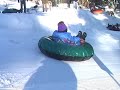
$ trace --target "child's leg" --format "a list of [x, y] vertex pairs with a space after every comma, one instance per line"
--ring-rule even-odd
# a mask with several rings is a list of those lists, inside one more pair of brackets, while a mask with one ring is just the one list
[[82, 36], [82, 31], [79, 31], [77, 36], [75, 36], [81, 38]]
[[87, 33], [85, 32], [83, 32], [82, 39], [86, 40], [84, 39], [87, 37]]

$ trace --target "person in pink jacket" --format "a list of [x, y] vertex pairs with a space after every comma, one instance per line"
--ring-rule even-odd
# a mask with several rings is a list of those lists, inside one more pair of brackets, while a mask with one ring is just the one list
[[53, 39], [57, 42], [62, 42], [72, 45], [79, 45], [84, 43], [85, 41], [85, 39], [87, 35], [84, 31], [83, 36], [81, 31], [80, 30], [77, 36], [72, 36], [71, 33], [67, 32], [67, 27], [63, 21], [60, 21], [58, 24], [58, 30], [55, 30], [52, 35]]

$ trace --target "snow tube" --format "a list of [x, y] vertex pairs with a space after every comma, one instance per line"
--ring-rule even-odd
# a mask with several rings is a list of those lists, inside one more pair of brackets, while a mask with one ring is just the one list
[[120, 31], [120, 24], [117, 23], [116, 25], [112, 25], [108, 24], [107, 28], [110, 30], [115, 31]]
[[13, 9], [5, 9], [1, 12], [4, 13], [21, 13], [22, 11], [17, 9], [11, 8]]
[[102, 14], [103, 12], [103, 10], [101, 9], [98, 9], [90, 11], [94, 14]]
[[120, 31], [120, 28], [112, 27], [106, 27], [110, 30], [115, 31]]
[[87, 42], [82, 45], [78, 46], [73, 46], [68, 44], [62, 43], [60, 43], [53, 41], [51, 36], [49, 37], [43, 37], [39, 40], [38, 45], [39, 48], [42, 53], [48, 56], [59, 60], [72, 61], [81, 61], [90, 59], [94, 54], [94, 51], [92, 46], [88, 43]]

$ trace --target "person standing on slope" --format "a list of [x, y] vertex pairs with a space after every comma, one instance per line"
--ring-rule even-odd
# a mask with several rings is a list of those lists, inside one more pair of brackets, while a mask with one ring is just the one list
[[45, 12], [46, 11], [47, 13], [47, 8], [48, 0], [42, 0], [42, 2], [43, 12]]

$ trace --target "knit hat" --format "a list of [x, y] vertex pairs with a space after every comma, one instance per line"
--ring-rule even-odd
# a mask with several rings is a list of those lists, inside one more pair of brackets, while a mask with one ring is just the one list
[[63, 23], [65, 22], [61, 21], [58, 23], [58, 31], [61, 32], [67, 32], [67, 26]]

